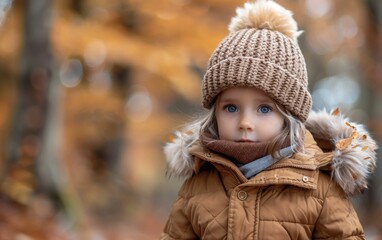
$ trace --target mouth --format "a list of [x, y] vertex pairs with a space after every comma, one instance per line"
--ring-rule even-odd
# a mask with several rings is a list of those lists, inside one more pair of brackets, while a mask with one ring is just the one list
[[250, 143], [256, 142], [249, 139], [241, 139], [236, 142], [252, 142]]

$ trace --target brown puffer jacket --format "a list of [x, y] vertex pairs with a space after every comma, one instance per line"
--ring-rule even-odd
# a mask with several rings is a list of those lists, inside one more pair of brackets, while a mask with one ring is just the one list
[[[170, 174], [182, 175], [187, 178], [181, 189], [172, 209], [161, 239], [286, 239], [364, 239], [363, 230], [347, 194], [354, 194], [366, 187], [366, 179], [375, 166], [375, 154], [376, 144], [361, 125], [351, 124], [341, 116], [313, 112], [306, 123], [305, 154], [296, 154], [290, 158], [281, 160], [267, 169], [247, 181], [235, 164], [223, 157], [204, 148], [197, 141], [189, 150], [181, 139], [176, 139], [166, 146]], [[329, 150], [331, 146], [336, 146], [328, 152], [321, 149]]]

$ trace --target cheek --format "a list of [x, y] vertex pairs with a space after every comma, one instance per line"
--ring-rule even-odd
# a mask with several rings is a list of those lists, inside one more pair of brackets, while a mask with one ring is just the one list
[[276, 126], [275, 129], [279, 132], [281, 132], [284, 126], [284, 119], [280, 117], [281, 118], [276, 119], [274, 125]]
[[282, 130], [284, 125], [284, 121], [283, 118], [280, 117], [280, 118], [273, 119], [275, 120], [272, 122], [272, 124], [274, 127], [274, 134], [276, 135], [280, 133], [281, 133]]
[[267, 119], [263, 122], [264, 129], [263, 127], [263, 134], [268, 137], [274, 137], [278, 135], [282, 130], [284, 125], [284, 121], [283, 118], [278, 118], [279, 117], [275, 118]]
[[230, 140], [233, 130], [234, 123], [234, 119], [225, 117], [223, 116], [224, 117], [217, 115], [216, 116], [218, 131], [220, 139]]
[[217, 121], [218, 131], [220, 138], [225, 138], [225, 136], [229, 133], [230, 129], [229, 130], [230, 123], [229, 125], [228, 121], [227, 121], [220, 119]]

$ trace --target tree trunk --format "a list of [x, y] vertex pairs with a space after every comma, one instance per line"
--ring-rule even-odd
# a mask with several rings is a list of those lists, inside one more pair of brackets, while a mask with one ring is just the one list
[[[7, 160], [8, 176], [6, 176], [5, 192], [13, 199], [20, 202], [25, 202], [32, 193], [46, 191], [52, 179], [46, 179], [47, 174], [44, 174], [37, 165], [57, 160], [50, 157], [56, 155], [50, 150], [55, 148], [54, 141], [47, 142], [47, 128], [52, 129], [53, 124], [58, 121], [53, 115], [53, 111], [57, 111], [58, 102], [57, 90], [59, 86], [54, 71], [54, 59], [50, 40], [52, 8], [53, 1], [49, 0], [41, 0], [37, 1], [24, 1], [24, 40], [20, 63], [20, 73], [18, 84], [17, 100], [12, 121], [12, 127], [9, 138], [7, 156]], [[27, 173], [30, 177], [27, 179], [18, 177], [20, 172]], [[14, 187], [21, 185], [25, 187], [15, 192]]]

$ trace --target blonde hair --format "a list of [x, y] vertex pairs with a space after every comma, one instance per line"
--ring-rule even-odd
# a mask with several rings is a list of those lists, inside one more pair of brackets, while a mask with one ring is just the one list
[[293, 153], [304, 153], [304, 138], [305, 126], [302, 121], [297, 118], [290, 112], [276, 103], [275, 105], [284, 118], [284, 126], [280, 134], [276, 136], [274, 140], [272, 140], [267, 149], [268, 153], [272, 155], [272, 157], [279, 157], [279, 151], [285, 142], [289, 140], [290, 145], [292, 149]]
[[[304, 153], [304, 137], [305, 127], [302, 121], [297, 118], [290, 112], [278, 104], [276, 102], [275, 104], [277, 108], [284, 118], [284, 126], [280, 134], [275, 137], [270, 143], [267, 148], [267, 152], [272, 155], [273, 159], [279, 157], [279, 151], [285, 143], [285, 142], [289, 141], [290, 145], [292, 149], [292, 153]], [[185, 141], [186, 146], [189, 147], [195, 143], [203, 132], [207, 132], [210, 133], [213, 139], [219, 139], [217, 122], [215, 115], [216, 103], [209, 110], [194, 121], [185, 126], [181, 135], [183, 141]]]

